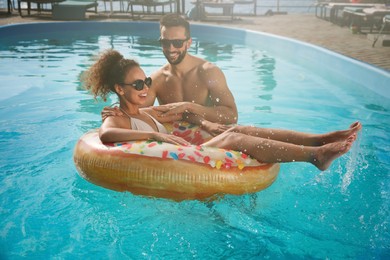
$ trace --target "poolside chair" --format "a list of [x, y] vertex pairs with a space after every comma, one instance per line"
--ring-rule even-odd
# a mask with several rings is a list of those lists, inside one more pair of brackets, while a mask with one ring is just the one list
[[52, 15], [53, 19], [58, 20], [84, 20], [86, 17], [86, 11], [89, 9], [94, 8], [94, 12], [97, 13], [97, 8], [98, 4], [97, 1], [93, 0], [67, 0], [54, 5], [53, 6], [53, 10]]
[[330, 16], [330, 21], [341, 26], [345, 25], [344, 18], [345, 10], [355, 10], [358, 12], [365, 9], [366, 8], [371, 8], [377, 5], [384, 5], [381, 3], [370, 1], [359, 1], [361, 2], [342, 3], [338, 3], [333, 5], [332, 8], [333, 12]]
[[316, 17], [326, 20], [330, 20], [330, 17], [327, 16], [327, 12], [329, 8], [330, 14], [331, 17], [333, 15], [333, 11], [331, 5], [333, 5], [335, 3], [350, 3], [350, 1], [348, 0], [320, 0], [316, 2], [314, 6], [315, 8], [315, 13]]
[[7, 1], [7, 14], [11, 14], [13, 9], [14, 9], [14, 4], [12, 0], [5, 0], [6, 3]]
[[[324, 19], [336, 24], [343, 26], [344, 24], [343, 13], [345, 8], [367, 8], [372, 7], [379, 4], [383, 4], [383, 0], [361, 0], [354, 2], [349, 1], [351, 0], [333, 0], [329, 1], [321, 1], [317, 3], [315, 13], [317, 17]], [[327, 15], [329, 11], [329, 16]]]
[[[107, 13], [109, 8], [109, 12], [112, 14], [115, 13], [125, 13], [125, 2], [128, 2], [124, 0], [103, 0], [104, 6], [104, 11]], [[114, 2], [118, 2], [119, 3], [115, 6], [120, 8], [118, 9], [120, 10], [114, 10]], [[107, 4], [110, 6], [107, 8]]]
[[[390, 15], [387, 15], [383, 17], [383, 23], [380, 30], [374, 39], [372, 46], [373, 47], [375, 47], [375, 45], [379, 38], [382, 34], [384, 29], [386, 26], [390, 26]], [[382, 45], [384, 45], [383, 43]]]
[[[203, 12], [204, 16], [201, 20], [204, 21], [222, 21], [229, 22], [233, 21], [234, 17], [233, 14], [233, 10], [235, 3], [234, 1], [230, 0], [223, 1], [219, 2], [209, 0], [205, 0], [203, 1], [201, 0], [196, 2], [199, 6]], [[209, 12], [210, 9], [218, 9], [222, 11], [220, 12]]]
[[368, 28], [370, 33], [373, 32], [374, 28], [380, 28], [382, 24], [383, 19], [386, 15], [390, 15], [390, 7], [386, 7], [385, 5], [376, 5], [369, 8], [354, 8], [356, 9], [346, 8], [343, 13], [349, 14], [350, 18], [349, 17], [350, 27], [356, 28], [354, 32], [362, 32], [362, 28]]
[[[138, 14], [138, 18], [141, 18], [142, 15], [162, 15], [166, 13], [165, 8], [167, 5], [169, 8], [169, 13], [171, 13], [175, 11], [176, 4], [177, 4], [176, 0], [128, 0], [128, 3], [127, 12], [129, 12], [129, 8], [131, 13], [132, 19], [135, 19], [135, 14]], [[140, 6], [142, 10], [143, 11], [138, 11], [134, 10], [135, 5], [136, 6]], [[159, 8], [160, 6], [161, 10], [159, 13], [157, 10], [158, 6]]]
[[50, 4], [51, 6], [50, 11], [52, 10], [52, 6], [57, 3], [64, 1], [65, 0], [18, 0], [18, 11], [20, 16], [23, 17], [22, 12], [21, 4], [23, 2], [27, 3], [27, 11], [28, 15], [30, 15], [32, 10], [31, 5], [32, 3], [36, 4], [38, 13], [42, 13], [41, 12], [43, 9], [43, 5]]
[[235, 7], [239, 5], [248, 5], [253, 6], [253, 8], [252, 12], [246, 13], [240, 13], [234, 12], [235, 15], [251, 15], [256, 16], [257, 14], [257, 0], [234, 0], [234, 5]]

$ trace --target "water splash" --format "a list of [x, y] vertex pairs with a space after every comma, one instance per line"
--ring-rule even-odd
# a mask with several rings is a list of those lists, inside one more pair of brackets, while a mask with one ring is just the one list
[[[360, 144], [361, 144], [361, 135], [358, 135], [357, 139], [354, 144], [350, 151], [345, 168], [346, 171], [345, 174], [342, 176], [341, 191], [345, 196], [348, 192], [348, 188], [354, 179], [356, 170], [363, 168], [363, 169], [368, 167], [368, 164], [364, 158], [364, 156], [362, 152]], [[363, 167], [360, 166], [363, 165]]]

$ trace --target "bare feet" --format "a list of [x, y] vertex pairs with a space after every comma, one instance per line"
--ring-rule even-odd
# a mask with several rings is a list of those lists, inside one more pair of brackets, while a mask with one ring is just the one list
[[329, 144], [331, 143], [343, 141], [347, 139], [349, 137], [355, 134], [356, 135], [358, 131], [360, 131], [362, 127], [361, 123], [357, 121], [350, 125], [350, 128], [346, 130], [342, 130], [328, 133], [329, 134], [325, 134], [323, 138], [321, 138], [320, 146], [321, 145]]
[[319, 146], [319, 151], [316, 157], [317, 158], [314, 158], [312, 163], [319, 169], [322, 171], [328, 169], [331, 164], [335, 159], [348, 152], [352, 146], [353, 143], [356, 139], [356, 133], [353, 134], [343, 141], [336, 142], [327, 144], [320, 147]]

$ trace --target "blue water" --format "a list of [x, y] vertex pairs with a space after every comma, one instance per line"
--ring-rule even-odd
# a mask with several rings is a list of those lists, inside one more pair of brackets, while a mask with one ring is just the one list
[[[283, 164], [278, 178], [272, 186], [258, 193], [242, 196], [226, 196], [214, 202], [185, 201], [180, 203], [112, 191], [94, 185], [79, 177], [72, 161], [73, 148], [77, 140], [83, 133], [100, 125], [100, 111], [105, 104], [96, 102], [80, 85], [79, 76], [93, 61], [92, 57], [105, 49], [113, 47], [130, 57], [137, 58], [148, 75], [166, 62], [157, 43], [158, 23], [53, 23], [0, 27], [0, 78], [2, 93], [0, 97], [0, 259], [77, 259], [81, 258], [114, 259], [300, 259], [304, 258], [325, 259], [385, 259], [390, 257], [389, 216], [390, 187], [389, 140], [390, 104], [386, 89], [390, 82], [388, 73], [372, 67], [337, 57], [329, 65], [324, 58], [318, 59], [314, 54], [319, 52], [331, 58], [330, 52], [266, 35], [251, 34], [240, 31], [200, 26], [193, 27], [194, 42], [190, 52], [210, 60], [222, 68], [238, 105], [239, 123], [312, 132], [321, 132], [347, 128], [354, 120], [360, 120], [364, 128], [352, 150], [338, 160], [325, 172], [320, 172], [313, 166], [302, 163]], [[298, 53], [303, 53], [299, 60], [293, 57]], [[364, 79], [369, 77], [372, 84], [364, 83]], [[364, 73], [356, 73], [360, 64]]]

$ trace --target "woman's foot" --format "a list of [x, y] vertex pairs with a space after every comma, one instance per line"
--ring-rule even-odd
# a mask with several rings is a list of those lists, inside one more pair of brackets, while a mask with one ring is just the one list
[[319, 143], [319, 145], [323, 145], [342, 141], [351, 136], [355, 134], [355, 138], [356, 140], [356, 135], [358, 131], [360, 131], [362, 127], [361, 123], [357, 121], [357, 122], [354, 123], [350, 125], [350, 128], [346, 130], [342, 130], [328, 133], [329, 134], [324, 134]]
[[348, 152], [352, 146], [353, 143], [356, 139], [356, 133], [353, 134], [343, 141], [336, 142], [327, 144], [322, 146], [318, 148], [320, 150], [319, 151], [316, 157], [314, 158], [312, 163], [319, 169], [322, 171], [328, 169], [331, 164], [335, 159]]

